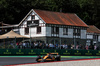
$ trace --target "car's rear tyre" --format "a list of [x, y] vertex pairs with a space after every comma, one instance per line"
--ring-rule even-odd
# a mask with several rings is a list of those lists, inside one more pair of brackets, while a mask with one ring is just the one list
[[59, 55], [57, 55], [56, 58], [57, 61], [60, 61], [61, 60], [61, 56]]

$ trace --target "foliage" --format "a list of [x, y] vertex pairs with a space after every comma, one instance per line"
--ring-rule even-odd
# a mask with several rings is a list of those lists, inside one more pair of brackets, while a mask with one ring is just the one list
[[100, 21], [99, 23], [100, 19], [100, 14], [99, 16], [100, 12], [100, 0], [0, 0], [0, 22], [3, 21], [5, 23], [18, 24], [31, 9], [39, 9], [43, 10], [56, 11], [60, 12], [61, 11], [67, 13], [75, 13], [85, 22], [90, 25], [90, 24], [92, 25], [96, 25], [99, 29]]

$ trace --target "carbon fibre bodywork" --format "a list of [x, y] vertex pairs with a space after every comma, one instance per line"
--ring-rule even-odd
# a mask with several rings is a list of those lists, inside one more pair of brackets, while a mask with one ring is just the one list
[[47, 52], [47, 55], [43, 56], [44, 57], [38, 56], [36, 60], [38, 62], [43, 62], [56, 61], [60, 61], [61, 59], [60, 55], [57, 54], [59, 53], [54, 53], [48, 54]]

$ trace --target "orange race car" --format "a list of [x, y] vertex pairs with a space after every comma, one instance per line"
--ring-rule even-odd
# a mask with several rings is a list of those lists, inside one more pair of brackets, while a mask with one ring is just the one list
[[42, 62], [55, 61], [60, 61], [61, 60], [61, 56], [59, 55], [57, 54], [59, 53], [47, 53], [47, 55], [42, 57], [40, 56], [39, 55], [36, 59], [37, 62]]

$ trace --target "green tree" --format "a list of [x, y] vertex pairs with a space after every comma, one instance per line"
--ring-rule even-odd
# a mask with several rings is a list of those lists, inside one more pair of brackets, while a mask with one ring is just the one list
[[100, 0], [0, 0], [0, 21], [2, 21], [6, 23], [17, 24], [20, 22], [31, 9], [39, 9], [43, 10], [56, 11], [60, 12], [61, 11], [67, 13], [76, 13], [82, 20], [88, 24], [96, 25], [99, 29], [100, 27], [99, 28], [100, 22], [99, 23], [100, 19], [100, 14], [99, 16], [100, 12]]

